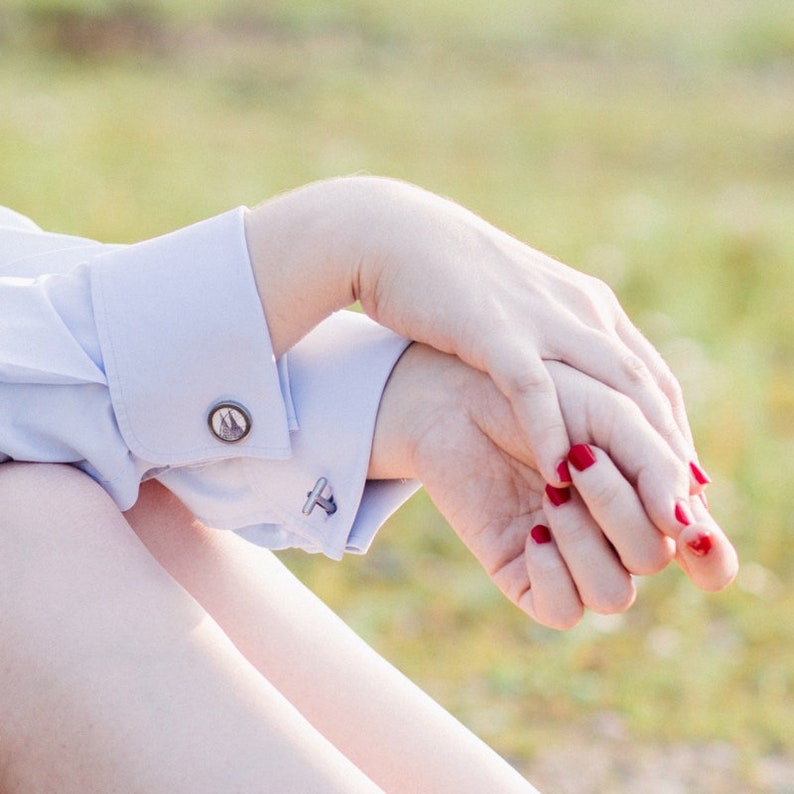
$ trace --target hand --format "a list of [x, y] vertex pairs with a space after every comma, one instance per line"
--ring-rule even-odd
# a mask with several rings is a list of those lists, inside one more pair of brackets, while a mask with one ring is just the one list
[[[384, 393], [376, 429], [370, 475], [374, 477], [418, 476], [442, 513], [505, 595], [542, 624], [563, 629], [576, 624], [585, 607], [605, 613], [627, 610], [636, 596], [632, 574], [651, 574], [666, 566], [675, 553], [693, 582], [709, 590], [726, 586], [736, 574], [736, 556], [726, 537], [702, 507], [697, 512], [698, 521], [685, 528], [676, 518], [675, 494], [688, 473], [632, 402], [568, 367], [555, 363], [551, 369], [567, 425], [578, 446], [589, 442], [596, 462], [580, 471], [570, 466], [574, 487], [567, 502], [554, 507], [543, 479], [534, 468], [518, 460], [513, 453], [521, 446], [511, 405], [487, 378], [454, 358], [414, 344], [398, 363]], [[694, 513], [697, 508], [686, 502], [685, 508]], [[710, 542], [709, 554], [701, 553]]]
[[[633, 326], [606, 285], [542, 255], [455, 204], [407, 184], [387, 179], [359, 177], [312, 184], [253, 210], [246, 224], [248, 243], [276, 354], [284, 351], [327, 315], [359, 298], [365, 311], [374, 319], [402, 335], [456, 356], [475, 368], [487, 373], [512, 405], [526, 443], [516, 450], [517, 459], [535, 464], [548, 483], [562, 485], [558, 468], [571, 444], [547, 361], [560, 360], [631, 398], [684, 464], [695, 458], [679, 386], [656, 351]], [[689, 482], [678, 497], [687, 498]]]

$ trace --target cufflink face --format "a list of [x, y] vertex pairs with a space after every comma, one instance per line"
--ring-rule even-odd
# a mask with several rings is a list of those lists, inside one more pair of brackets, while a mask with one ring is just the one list
[[222, 402], [212, 408], [208, 416], [208, 424], [211, 431], [216, 438], [226, 443], [236, 443], [242, 440], [249, 434], [252, 423], [251, 417], [241, 405], [231, 402]]

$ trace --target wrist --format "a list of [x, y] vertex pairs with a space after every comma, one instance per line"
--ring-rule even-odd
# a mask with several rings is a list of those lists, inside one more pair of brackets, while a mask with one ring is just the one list
[[338, 180], [311, 184], [273, 199], [249, 211], [245, 219], [245, 235], [257, 289], [267, 320], [275, 357], [279, 357], [325, 318], [356, 301], [355, 286], [358, 280], [358, 264], [363, 257], [357, 247], [361, 237], [356, 228], [358, 222], [351, 208], [354, 194]]
[[441, 353], [425, 345], [414, 343], [403, 354], [394, 367], [383, 393], [378, 412], [368, 475], [369, 479], [422, 479], [422, 446], [445, 426], [449, 418], [460, 413], [467, 401], [466, 394], [469, 374], [477, 375], [455, 357]]

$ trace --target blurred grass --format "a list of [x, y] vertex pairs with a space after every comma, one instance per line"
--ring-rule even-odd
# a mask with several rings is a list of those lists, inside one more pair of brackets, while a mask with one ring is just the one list
[[115, 3], [98, 0], [2, 0], [0, 12], [0, 202], [32, 215], [45, 227], [117, 241], [140, 239], [317, 178], [363, 170], [401, 177], [457, 199], [523, 239], [610, 282], [639, 326], [664, 353], [683, 382], [702, 459], [716, 481], [710, 492], [713, 511], [734, 536], [745, 565], [739, 582], [726, 593], [708, 596], [693, 589], [676, 570], [643, 582], [638, 605], [625, 617], [588, 619], [571, 633], [557, 634], [530, 624], [495, 593], [422, 495], [390, 522], [369, 557], [338, 564], [287, 554], [288, 563], [370, 641], [501, 751], [526, 768], [540, 748], [562, 741], [572, 728], [588, 732], [602, 714], [617, 715], [630, 735], [649, 741], [729, 741], [741, 758], [742, 791], [765, 791], [754, 770], [766, 757], [794, 756], [794, 543], [794, 314], [789, 307], [794, 290], [794, 5], [783, 0], [663, 2], [469, 2], [249, 2], [245, 0]]

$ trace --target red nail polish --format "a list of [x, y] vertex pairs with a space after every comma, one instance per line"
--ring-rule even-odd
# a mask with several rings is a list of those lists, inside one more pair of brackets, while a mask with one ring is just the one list
[[677, 521], [684, 526], [688, 526], [693, 523], [693, 518], [690, 509], [686, 503], [682, 501], [676, 503], [674, 514]]
[[690, 462], [689, 466], [693, 477], [698, 484], [703, 485], [709, 485], [712, 481], [708, 474], [695, 462]]
[[571, 483], [572, 481], [567, 461], [563, 460], [558, 464], [556, 470], [557, 474], [561, 482], [566, 483]]
[[583, 471], [596, 463], [596, 457], [591, 447], [586, 444], [579, 444], [572, 447], [569, 452], [568, 459], [573, 466], [579, 471]]
[[552, 540], [550, 531], [548, 527], [539, 524], [533, 527], [530, 534], [534, 542], [539, 545], [548, 543]]
[[550, 485], [546, 485], [545, 492], [547, 496], [554, 506], [559, 506], [570, 500], [570, 489], [566, 488], [557, 488]]
[[691, 541], [687, 544], [693, 553], [698, 556], [706, 556], [711, 551], [713, 544], [712, 538], [710, 534], [705, 532], [698, 534], [697, 538]]

